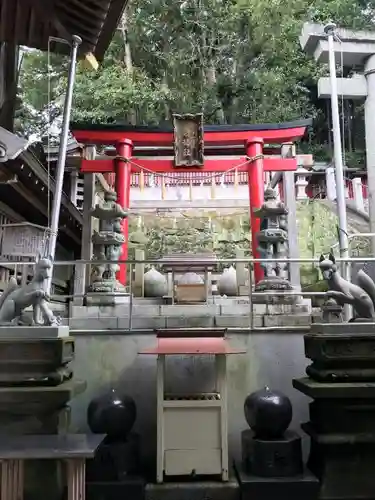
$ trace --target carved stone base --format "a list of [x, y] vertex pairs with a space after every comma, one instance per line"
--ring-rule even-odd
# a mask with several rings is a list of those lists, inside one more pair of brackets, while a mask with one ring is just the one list
[[[345, 382], [366, 381], [375, 381], [375, 369], [374, 362], [375, 358], [374, 354], [375, 350], [375, 333], [355, 333], [356, 326], [363, 328], [363, 323], [350, 323], [352, 324], [330, 325], [313, 325], [312, 332], [304, 336], [305, 350], [305, 356], [313, 361], [311, 365], [307, 367], [306, 372], [308, 376], [317, 381], [341, 381]], [[337, 333], [332, 332], [332, 326], [337, 326]], [[313, 331], [319, 326], [319, 334]], [[350, 329], [350, 333], [345, 332]]]
[[101, 294], [97, 296], [86, 296], [85, 301], [85, 306], [113, 306], [121, 304], [125, 304], [129, 303], [130, 295], [119, 295], [115, 293], [108, 293], [106, 294]]
[[264, 296], [253, 296], [253, 303], [280, 304], [294, 304], [297, 300], [299, 296], [293, 295], [288, 296], [286, 295], [282, 296], [274, 294], [276, 292], [290, 292], [294, 290], [291, 284], [287, 279], [275, 276], [271, 276], [263, 279], [255, 285], [254, 291], [264, 293]]
[[120, 284], [117, 280], [103, 280], [95, 282], [91, 285], [89, 289], [88, 294], [85, 298], [85, 305], [89, 306], [94, 305], [110, 306], [112, 305], [128, 303], [129, 301], [129, 294], [127, 294], [124, 286]]
[[50, 386], [59, 385], [72, 377], [72, 370], [67, 366], [74, 359], [74, 341], [73, 337], [36, 339], [34, 338], [0, 338], [0, 386], [6, 386], [25, 385], [32, 386], [39, 385]]

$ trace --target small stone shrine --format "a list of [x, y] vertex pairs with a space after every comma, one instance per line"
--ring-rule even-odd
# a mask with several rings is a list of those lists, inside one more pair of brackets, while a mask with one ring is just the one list
[[[91, 213], [92, 217], [99, 218], [99, 231], [94, 233], [92, 237], [94, 260], [103, 261], [119, 261], [122, 250], [122, 246], [125, 241], [121, 226], [123, 219], [127, 217], [127, 212], [116, 202], [117, 196], [114, 191], [107, 191], [104, 195], [104, 202], [95, 206]], [[120, 292], [125, 293], [125, 288], [116, 280], [116, 274], [119, 269], [119, 265], [113, 262], [108, 263], [93, 265], [92, 282], [86, 300], [87, 305], [114, 305], [121, 302], [126, 302], [126, 296], [115, 296]], [[96, 297], [94, 293], [99, 293]]]
[[140, 460], [140, 435], [131, 431], [137, 417], [137, 408], [133, 398], [113, 389], [109, 392], [90, 401], [87, 413], [88, 423], [91, 431], [95, 434], [102, 434], [107, 435], [99, 447], [94, 458], [87, 463], [87, 495], [90, 500], [100, 500], [104, 498], [114, 499], [127, 498], [143, 500], [145, 492], [145, 481], [142, 476]]
[[250, 395], [246, 398], [244, 406], [245, 418], [251, 429], [244, 430], [241, 437], [242, 449], [242, 464], [235, 465], [235, 470], [239, 483], [242, 500], [272, 500], [276, 498], [287, 498], [291, 500], [305, 499], [312, 500], [318, 498], [319, 482], [310, 472], [304, 471], [302, 459], [301, 437], [295, 432], [287, 430], [292, 418], [292, 406], [289, 398], [279, 391], [272, 391], [267, 387]]
[[[293, 288], [288, 279], [288, 267], [286, 263], [280, 263], [276, 261], [271, 261], [267, 262], [267, 259], [281, 259], [287, 257], [287, 243], [288, 239], [286, 217], [288, 211], [284, 203], [277, 200], [276, 191], [270, 188], [267, 188], [264, 195], [264, 203], [261, 208], [254, 211], [255, 216], [261, 219], [261, 227], [257, 235], [259, 245], [258, 250], [263, 261], [261, 265], [264, 271], [264, 278], [255, 285], [255, 292], [291, 291]], [[290, 304], [296, 302], [296, 296], [282, 297], [266, 293], [264, 297], [254, 297], [252, 301], [260, 303], [277, 303]]]
[[328, 257], [321, 256], [320, 269], [329, 286], [328, 297], [335, 300], [338, 305], [351, 304], [354, 310], [354, 318], [348, 323], [331, 323], [313, 324], [309, 333], [304, 336], [305, 354], [312, 362], [306, 369], [308, 377], [294, 380], [292, 386], [314, 400], [310, 403], [310, 421], [302, 425], [303, 430], [311, 437], [311, 444], [308, 467], [321, 481], [320, 499], [324, 500], [339, 498], [343, 500], [366, 499], [374, 499], [375, 483], [374, 469], [375, 465], [375, 326], [373, 322], [375, 291], [375, 283], [363, 270], [358, 273], [356, 285], [342, 278], [337, 269], [334, 257], [331, 253]]

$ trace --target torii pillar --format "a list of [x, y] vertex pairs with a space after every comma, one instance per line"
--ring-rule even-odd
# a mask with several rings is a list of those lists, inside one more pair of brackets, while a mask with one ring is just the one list
[[[130, 206], [131, 166], [129, 162], [133, 152], [133, 142], [129, 139], [124, 138], [116, 143], [116, 150], [118, 158], [116, 159], [115, 170], [115, 190], [117, 194], [117, 203], [124, 209], [128, 210]], [[121, 260], [128, 260], [128, 217], [124, 218], [122, 221], [122, 233], [125, 238], [125, 242], [123, 243], [121, 255]], [[126, 285], [127, 279], [127, 265], [120, 265], [117, 277], [119, 282], [123, 285]]]
[[[260, 230], [261, 220], [255, 216], [254, 210], [261, 208], [264, 202], [264, 171], [262, 155], [264, 142], [262, 138], [253, 138], [245, 142], [246, 150], [246, 154], [248, 158], [256, 158], [248, 164], [248, 181], [250, 205], [250, 213], [252, 240], [252, 252], [253, 258], [260, 258], [258, 247], [258, 243], [256, 235]], [[255, 283], [259, 282], [263, 277], [264, 273], [260, 263], [256, 262], [254, 265], [254, 277]]]
[[[350, 78], [337, 78], [338, 96], [352, 100], [365, 100], [365, 128], [369, 210], [370, 232], [375, 234], [375, 139], [374, 135], [375, 125], [375, 32], [353, 31], [342, 29], [336, 29], [335, 31], [342, 42], [334, 41], [336, 64], [349, 68], [362, 66], [364, 74], [357, 74]], [[300, 42], [303, 50], [314, 57], [317, 62], [327, 63], [329, 57], [328, 42], [323, 25], [305, 23], [300, 38]], [[327, 99], [331, 97], [331, 87], [329, 78], [320, 78], [318, 82], [318, 97]], [[375, 255], [375, 235], [371, 239], [372, 254]]]

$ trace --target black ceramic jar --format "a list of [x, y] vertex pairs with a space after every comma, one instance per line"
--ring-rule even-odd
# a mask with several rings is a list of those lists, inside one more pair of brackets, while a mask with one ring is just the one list
[[136, 419], [137, 411], [135, 402], [132, 397], [118, 392], [113, 389], [110, 392], [95, 398], [91, 401], [88, 407], [87, 414], [88, 425], [93, 433], [101, 434], [105, 434], [111, 439], [126, 439], [132, 428]]
[[267, 439], [272, 439], [282, 437], [284, 433], [287, 429], [292, 419], [292, 406], [289, 398], [280, 391], [276, 391], [265, 388], [248, 395], [244, 404], [244, 411], [246, 420], [248, 424], [258, 438]]

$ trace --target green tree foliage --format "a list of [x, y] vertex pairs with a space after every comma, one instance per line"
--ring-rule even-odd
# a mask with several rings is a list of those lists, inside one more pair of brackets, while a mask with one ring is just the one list
[[[333, 19], [341, 26], [363, 29], [372, 26], [374, 2], [359, 0], [131, 0], [118, 31], [99, 70], [95, 72], [78, 67], [74, 96], [74, 120], [91, 122], [106, 122], [121, 121], [125, 123], [144, 124], [169, 122], [173, 112], [203, 112], [207, 123], [275, 122], [307, 117], [319, 118], [319, 108], [315, 94], [311, 92], [317, 80], [327, 69], [322, 65], [318, 65], [300, 50], [298, 38], [303, 21], [324, 22]], [[26, 133], [36, 128], [43, 131], [48, 124], [48, 116], [58, 114], [66, 82], [67, 60], [57, 57], [50, 57], [50, 90], [48, 94], [47, 54], [32, 52], [24, 55], [20, 83], [20, 96], [23, 103], [18, 115], [19, 129]]]

